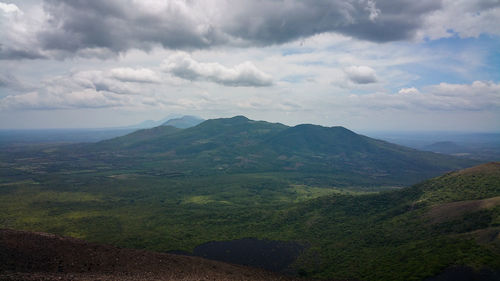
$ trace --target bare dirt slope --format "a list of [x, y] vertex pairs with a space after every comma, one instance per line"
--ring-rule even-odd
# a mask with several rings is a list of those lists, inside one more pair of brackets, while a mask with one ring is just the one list
[[242, 280], [303, 280], [248, 267], [207, 260], [202, 258], [152, 252], [140, 250], [118, 248], [113, 246], [90, 243], [83, 240], [42, 233], [37, 233], [4, 229], [0, 229], [0, 280], [143, 280]]

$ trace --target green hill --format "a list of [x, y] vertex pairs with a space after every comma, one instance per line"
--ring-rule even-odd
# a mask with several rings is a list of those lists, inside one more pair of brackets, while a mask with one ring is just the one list
[[136, 163], [144, 157], [160, 166], [170, 166], [174, 161], [180, 169], [194, 171], [198, 176], [216, 173], [280, 172], [290, 174], [315, 174], [315, 184], [328, 185], [408, 185], [444, 172], [473, 165], [478, 162], [429, 152], [424, 152], [396, 145], [357, 134], [343, 127], [325, 127], [307, 124], [290, 127], [284, 125], [250, 120], [242, 116], [237, 116], [232, 118], [212, 119], [190, 128], [179, 130], [167, 127], [161, 127], [135, 132], [129, 135], [105, 141], [94, 145], [90, 145], [83, 150], [107, 153], [113, 151], [122, 155], [130, 155], [132, 159], [126, 159], [134, 162], [138, 168], [145, 163]]
[[311, 251], [303, 257], [302, 264], [304, 272], [315, 277], [334, 277], [338, 278], [355, 277], [364, 280], [422, 280], [427, 277], [434, 276], [451, 267], [467, 267], [477, 271], [492, 270], [500, 271], [500, 163], [489, 163], [479, 166], [447, 174], [402, 190], [362, 196], [335, 195], [322, 197], [299, 205], [294, 209], [287, 210], [285, 216], [279, 219], [282, 226], [279, 231], [290, 234], [289, 239], [303, 239], [312, 243]]

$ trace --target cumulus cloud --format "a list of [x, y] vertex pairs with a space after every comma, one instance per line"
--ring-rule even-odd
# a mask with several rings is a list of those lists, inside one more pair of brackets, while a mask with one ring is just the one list
[[19, 7], [14, 4], [8, 4], [0, 2], [0, 26], [2, 26], [2, 32], [0, 32], [0, 60], [9, 59], [15, 60], [22, 59], [33, 59], [46, 58], [46, 56], [41, 52], [39, 43], [36, 34], [37, 30], [42, 24], [38, 21], [37, 16], [29, 15], [25, 14]]
[[118, 95], [112, 92], [98, 91], [91, 89], [84, 89], [80, 91], [74, 91], [66, 93], [54, 92], [40, 92], [36, 91], [18, 95], [10, 95], [0, 100], [0, 107], [11, 109], [57, 109], [80, 108], [98, 108], [124, 106], [128, 104], [127, 99], [122, 95]]
[[437, 38], [449, 37], [457, 35], [463, 38], [470, 37], [477, 37], [482, 34], [491, 34], [500, 35], [500, 30], [498, 27], [498, 22], [500, 18], [500, 1], [494, 0], [442, 0], [444, 9], [440, 9], [432, 12], [425, 16], [423, 25], [418, 33], [418, 37], [422, 38], [439, 39]]
[[128, 68], [115, 68], [107, 70], [89, 70], [76, 72], [67, 77], [61, 77], [51, 80], [50, 84], [55, 85], [71, 85], [72, 88], [75, 85], [82, 87], [98, 90], [108, 91], [120, 94], [140, 94], [144, 86], [139, 84], [152, 84], [161, 83], [161, 79], [160, 75], [151, 69], [143, 68], [136, 69], [126, 67]]
[[14, 4], [0, 3], [0, 16], [5, 35], [0, 35], [0, 59], [63, 58], [69, 56], [76, 56], [105, 58], [132, 49], [149, 50], [157, 45], [169, 49], [201, 49], [216, 46], [265, 46], [284, 43], [324, 33], [338, 33], [359, 39], [377, 42], [386, 42], [419, 38], [435, 38], [448, 37], [456, 33], [463, 37], [476, 36], [483, 33], [500, 34], [495, 24], [500, 16], [500, 2], [492, 0], [398, 0], [359, 0], [355, 1], [331, 0], [304, 1], [300, 0], [260, 0], [256, 1], [238, 0], [198, 0], [188, 1], [178, 0], [164, 1], [156, 0], [140, 1], [134, 0], [84, 1], [62, 0], [45, 0], [36, 14], [27, 14]]
[[398, 91], [398, 94], [403, 95], [416, 94], [420, 94], [420, 91], [417, 89], [413, 87], [409, 88], [403, 88]]
[[36, 50], [26, 49], [20, 49], [7, 47], [0, 45], [0, 60], [9, 60], [30, 59], [40, 59], [47, 58], [47, 57]]
[[245, 62], [232, 67], [227, 67], [218, 63], [205, 63], [196, 61], [187, 53], [180, 52], [169, 57], [164, 63], [163, 67], [164, 71], [168, 72], [175, 76], [189, 80], [205, 80], [220, 84], [227, 86], [237, 86], [258, 87], [271, 86], [273, 82], [271, 76], [261, 71], [252, 62]]
[[366, 84], [378, 82], [377, 81], [375, 70], [367, 66], [351, 66], [346, 68], [345, 67], [344, 71], [350, 81], [357, 84]]
[[296, 111], [302, 109], [301, 105], [289, 100], [274, 100], [267, 98], [255, 97], [251, 97], [251, 98], [239, 101], [236, 104], [237, 107], [246, 110], [258, 110], [263, 111], [261, 110], [276, 111]]
[[22, 12], [15, 4], [7, 3], [9, 4], [0, 2], [0, 10], [5, 13], [22, 13]]
[[351, 104], [358, 106], [373, 108], [384, 109], [392, 108], [404, 110], [431, 110], [454, 111], [469, 111], [500, 110], [500, 83], [484, 81], [476, 81], [471, 84], [455, 84], [443, 83], [426, 87], [421, 90], [414, 88], [402, 88], [397, 94], [378, 93], [363, 95], [352, 95], [349, 97]]
[[143, 68], [138, 69], [128, 68], [114, 68], [116, 69], [111, 69], [110, 73], [110, 77], [111, 77], [124, 82], [152, 83], [156, 83], [160, 82], [160, 77], [153, 71], [149, 69]]
[[241, 1], [228, 16], [226, 31], [235, 37], [261, 44], [278, 44], [324, 32], [335, 32], [366, 40], [378, 42], [385, 42], [412, 38], [421, 23], [422, 16], [441, 7], [439, 1], [395, 1], [380, 0], [375, 2], [370, 0], [352, 1], [315, 1], [311, 2], [295, 0], [296, 1]]
[[[42, 81], [39, 87], [27, 93], [9, 95], [0, 100], [0, 107], [8, 109], [52, 109], [75, 108], [99, 108], [110, 107], [139, 106], [149, 99], [141, 95], [145, 90], [145, 84], [156, 84], [161, 82], [160, 76], [152, 70], [145, 68], [115, 68], [107, 70], [94, 70], [80, 71], [63, 76], [58, 76]], [[13, 87], [17, 85], [17, 79], [10, 75], [4, 75], [0, 73], [0, 86], [7, 87]]]
[[375, 1], [371, 0], [368, 0], [366, 3], [367, 7], [366, 5], [365, 10], [368, 10], [370, 14], [369, 15], [369, 19], [373, 22], [375, 21], [380, 14], [381, 13], [380, 9], [377, 8], [376, 5]]
[[[156, 46], [172, 49], [201, 49], [216, 46], [264, 46], [284, 43], [322, 33], [339, 33], [359, 39], [377, 42], [384, 42], [413, 39], [417, 33], [425, 27], [427, 22], [435, 23], [439, 13], [454, 8], [453, 0], [438, 1], [432, 0], [415, 1], [411, 0], [359, 0], [355, 1], [333, 0], [304, 1], [298, 0], [263, 0], [255, 1], [239, 0], [147, 1], [125, 0], [98, 1], [46, 0], [40, 6], [41, 14], [18, 17], [2, 24], [6, 30], [18, 27], [16, 32], [0, 38], [0, 59], [39, 58], [43, 57], [62, 58], [69, 56], [95, 56], [101, 58], [132, 49], [149, 50]], [[3, 3], [1, 10], [5, 14], [23, 13], [16, 5]], [[489, 26], [480, 25], [479, 29], [484, 32], [492, 31], [484, 28]], [[17, 44], [8, 44], [15, 36]], [[470, 6], [487, 7], [494, 5], [483, 5], [478, 4]], [[496, 13], [488, 16], [491, 23]], [[460, 13], [466, 8], [457, 8]]]
[[136, 1], [132, 0], [122, 1], [85, 1], [59, 0], [45, 0], [45, 10], [52, 20], [47, 23], [47, 27], [39, 33], [40, 42], [44, 49], [75, 52], [84, 48], [96, 48], [103, 47], [116, 52], [124, 51], [131, 48], [148, 49], [157, 44], [169, 48], [203, 48], [215, 43], [225, 42], [221, 32], [212, 27], [202, 3], [195, 1]]

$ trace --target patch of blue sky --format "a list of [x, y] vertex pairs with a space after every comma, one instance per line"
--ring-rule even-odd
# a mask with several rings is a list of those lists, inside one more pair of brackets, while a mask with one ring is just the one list
[[286, 48], [281, 51], [282, 56], [288, 56], [298, 54], [314, 53], [312, 52], [316, 51], [312, 48]]
[[476, 38], [461, 38], [455, 35], [449, 38], [444, 38], [436, 40], [427, 40], [419, 45], [430, 53], [436, 55], [431, 61], [425, 60], [417, 63], [413, 63], [397, 66], [398, 69], [419, 77], [419, 80], [411, 81], [409, 87], [419, 87], [442, 83], [452, 83], [461, 84], [470, 83], [477, 80], [498, 82], [500, 79], [500, 36], [482, 35]]
[[349, 89], [349, 95], [356, 95], [360, 96], [362, 95], [373, 94], [374, 92], [373, 90], [369, 89], [353, 88], [351, 89]]
[[279, 80], [282, 81], [292, 83], [297, 83], [308, 82], [306, 81], [312, 79], [313, 76], [311, 75], [303, 75], [297, 74], [299, 75], [289, 75], [282, 78]]
[[324, 61], [316, 60], [308, 60], [306, 61], [297, 62], [294, 64], [298, 65], [307, 66], [331, 66], [331, 64]]

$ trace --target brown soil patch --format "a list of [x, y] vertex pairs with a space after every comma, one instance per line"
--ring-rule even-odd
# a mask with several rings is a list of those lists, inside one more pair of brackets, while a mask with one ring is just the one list
[[198, 280], [249, 280], [305, 280], [272, 273], [264, 270], [203, 259], [203, 258], [151, 252], [142, 250], [126, 249], [105, 245], [90, 243], [83, 240], [49, 234], [0, 229], [0, 280], [181, 280], [185, 281]]
[[498, 246], [500, 246], [500, 227], [489, 227], [489, 228], [477, 230], [464, 234], [466, 237], [470, 237], [474, 238], [477, 243], [482, 244], [487, 244], [492, 243]]
[[484, 164], [465, 169], [455, 172], [458, 174], [475, 174], [479, 173], [488, 174], [496, 174], [500, 173], [500, 162], [490, 162], [485, 164]]
[[454, 202], [436, 205], [431, 207], [431, 209], [427, 212], [426, 216], [431, 219], [431, 223], [439, 223], [454, 219], [460, 217], [466, 213], [478, 211], [482, 209], [486, 209], [494, 207], [500, 204], [500, 196], [491, 198], [479, 200], [474, 200]]

